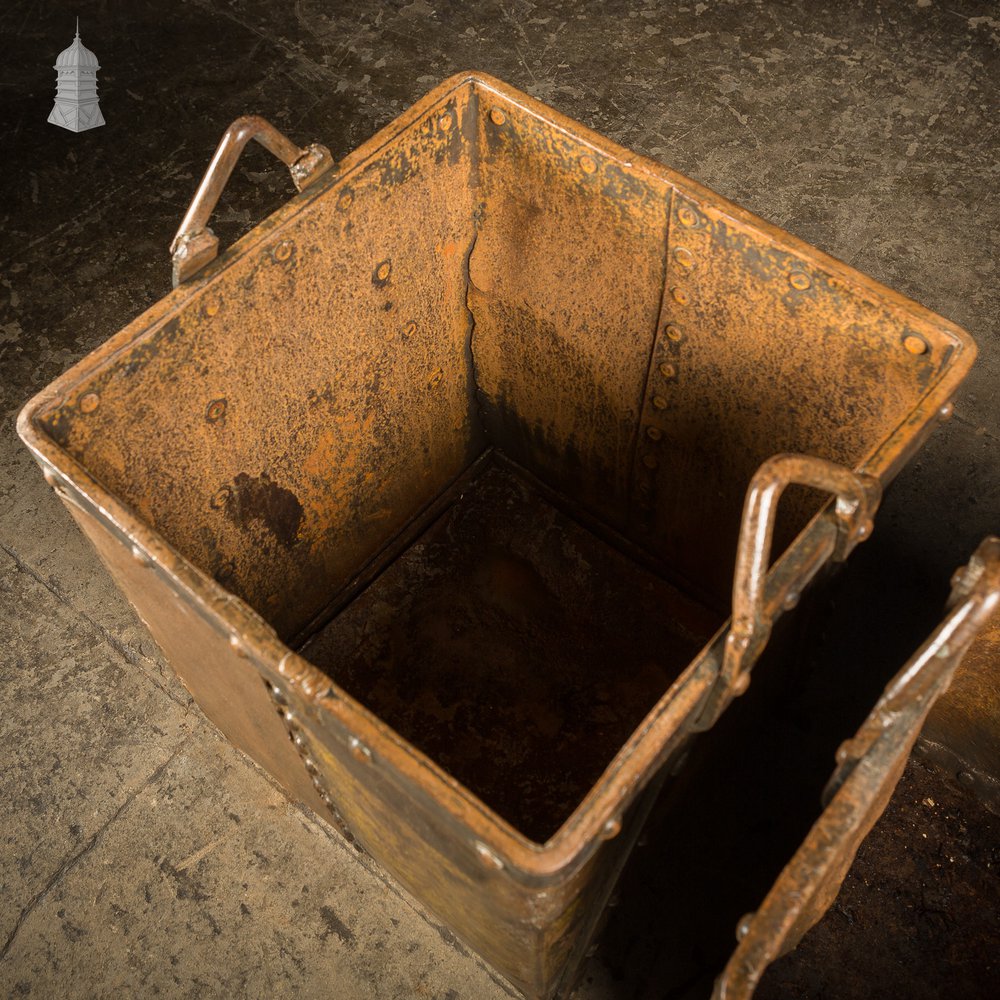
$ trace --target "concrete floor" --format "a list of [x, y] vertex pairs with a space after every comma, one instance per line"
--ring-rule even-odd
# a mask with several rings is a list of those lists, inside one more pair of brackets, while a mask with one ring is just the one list
[[[809, 3], [805, 0], [688, 5], [544, 2], [274, 4], [258, 0], [56, 4], [11, 0], [0, 9], [0, 151], [0, 679], [4, 690], [0, 892], [0, 993], [39, 996], [285, 996], [493, 998], [511, 993], [475, 956], [312, 816], [287, 803], [268, 778], [218, 736], [182, 689], [15, 437], [14, 416], [27, 398], [168, 291], [168, 244], [222, 129], [243, 112], [260, 112], [299, 143], [317, 140], [344, 154], [449, 74], [471, 66], [495, 74], [621, 143], [663, 161], [969, 329], [982, 349], [955, 413], [887, 497], [870, 549], [897, 565], [901, 600], [932, 580], [940, 588], [985, 534], [1000, 528], [1000, 333], [997, 107], [1000, 103], [1000, 19], [992, 2]], [[70, 42], [76, 13], [84, 42], [99, 55], [104, 128], [78, 136], [45, 124], [54, 85], [53, 57]], [[287, 173], [257, 148], [242, 160], [212, 225], [225, 246], [288, 198]], [[581, 998], [662, 995], [621, 972], [621, 955], [604, 954], [588, 965]]]

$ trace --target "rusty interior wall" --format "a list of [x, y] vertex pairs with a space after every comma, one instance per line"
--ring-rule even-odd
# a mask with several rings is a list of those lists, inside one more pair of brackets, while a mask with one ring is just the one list
[[[846, 284], [760, 232], [682, 191], [674, 199], [668, 278], [657, 350], [668, 362], [670, 375], [648, 393], [644, 421], [660, 433], [647, 447], [657, 460], [651, 471], [641, 461], [636, 468], [647, 477], [657, 514], [653, 545], [668, 563], [718, 597], [729, 593], [743, 492], [757, 467], [773, 454], [790, 451], [820, 456], [854, 468], [899, 425], [945, 364], [951, 339], [890, 304], [876, 302], [863, 288]], [[780, 551], [815, 510], [817, 497], [795, 487], [786, 496], [776, 542]]]
[[467, 357], [470, 320], [466, 307], [464, 272], [471, 234], [470, 144], [463, 133], [475, 124], [469, 89], [457, 92], [429, 118], [393, 141], [328, 196], [319, 198], [255, 249], [230, 254], [230, 264], [207, 289], [109, 363], [43, 421], [46, 431], [185, 556], [255, 608], [285, 637], [297, 631], [485, 446], [474, 420]]
[[[260, 227], [264, 243], [229, 255], [229, 266], [174, 316], [139, 338], [43, 419], [47, 432], [186, 556], [257, 610], [286, 638], [300, 631], [351, 579], [491, 443], [585, 511], [624, 534], [720, 608], [727, 608], [739, 515], [747, 483], [758, 464], [776, 451], [801, 451], [856, 465], [897, 426], [944, 365], [947, 337], [798, 258], [769, 234], [732, 218], [702, 196], [590, 146], [484, 86], [461, 86], [286, 224]], [[816, 498], [790, 493], [782, 543], [815, 507]]]
[[[897, 427], [946, 362], [948, 338], [815, 268], [761, 233], [664, 182], [607, 157], [485, 90], [481, 117], [483, 220], [471, 262], [469, 300], [475, 319], [476, 374], [484, 422], [493, 440], [518, 462], [656, 555], [664, 567], [722, 608], [728, 605], [739, 520], [745, 489], [758, 465], [777, 451], [800, 451], [856, 466]], [[792, 488], [783, 504], [778, 545], [786, 545], [823, 498]]]
[[551, 486], [622, 532], [629, 528], [631, 462], [663, 283], [669, 189], [661, 180], [637, 175], [583, 142], [557, 130], [533, 114], [485, 90], [481, 99], [482, 224], [470, 264], [469, 304], [476, 321], [473, 341], [477, 383], [484, 423], [495, 445]]

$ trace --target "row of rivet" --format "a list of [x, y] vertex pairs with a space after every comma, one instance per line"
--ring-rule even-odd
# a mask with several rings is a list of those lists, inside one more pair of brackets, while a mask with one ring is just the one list
[[[787, 274], [788, 285], [794, 290], [800, 292], [808, 291], [813, 286], [813, 279], [806, 271], [797, 266]], [[904, 333], [901, 340], [903, 348], [913, 355], [919, 356], [929, 351], [930, 345], [923, 337], [912, 333]], [[689, 206], [683, 204], [678, 211], [678, 219], [683, 226], [693, 229], [699, 226], [698, 214]], [[685, 248], [679, 248], [674, 251], [674, 258], [683, 266], [689, 268], [693, 266], [693, 259]], [[672, 292], [676, 301], [682, 304], [686, 304], [684, 289], [674, 288]], [[831, 288], [841, 288], [843, 283], [833, 277], [829, 277], [827, 281]]]
[[328, 809], [336, 825], [344, 837], [351, 843], [358, 847], [356, 840], [336, 807], [317, 765], [305, 735], [281, 690], [269, 681], [265, 680], [265, 685], [285, 726], [290, 738], [298, 753], [317, 793]]
[[[583, 153], [578, 157], [576, 161], [582, 173], [586, 175], [593, 175], [597, 173], [598, 169], [598, 161], [594, 156], [588, 153]], [[489, 119], [492, 124], [499, 127], [505, 125], [508, 119], [506, 114], [501, 108], [493, 108], [489, 113]]]
[[[678, 245], [673, 248], [668, 259], [665, 279], [668, 295], [664, 299], [660, 331], [654, 350], [654, 365], [649, 378], [647, 411], [643, 415], [643, 428], [637, 468], [638, 505], [641, 513], [640, 526], [645, 530], [651, 530], [654, 501], [655, 474], [660, 465], [659, 451], [665, 436], [663, 420], [670, 405], [669, 391], [671, 384], [677, 381], [681, 369], [680, 354], [686, 331], [676, 315], [692, 303], [690, 279], [696, 267], [696, 255], [688, 246]], [[694, 229], [700, 225], [699, 215], [690, 205], [680, 203], [675, 214], [676, 222], [686, 230]]]

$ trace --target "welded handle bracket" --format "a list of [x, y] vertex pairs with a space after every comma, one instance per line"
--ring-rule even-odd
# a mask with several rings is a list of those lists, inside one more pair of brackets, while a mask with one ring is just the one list
[[252, 140], [257, 141], [286, 164], [298, 191], [303, 191], [333, 166], [333, 158], [328, 148], [315, 143], [301, 150], [263, 118], [257, 116], [243, 116], [231, 124], [224, 134], [170, 246], [174, 288], [191, 277], [218, 255], [218, 239], [208, 226], [208, 221], [244, 147]]
[[[711, 728], [731, 699], [744, 693], [749, 685], [751, 666], [768, 642], [774, 620], [781, 612], [766, 601], [766, 586], [778, 502], [785, 489], [794, 483], [833, 493], [836, 499], [828, 516], [836, 527], [827, 559], [845, 560], [855, 546], [870, 535], [873, 517], [881, 498], [881, 484], [873, 477], [812, 455], [777, 454], [763, 463], [752, 479], [746, 496], [737, 551], [732, 598], [732, 618], [719, 675], [694, 727], [699, 730]], [[784, 587], [783, 606], [792, 607], [805, 587], [826, 560], [805, 560], [792, 583]]]

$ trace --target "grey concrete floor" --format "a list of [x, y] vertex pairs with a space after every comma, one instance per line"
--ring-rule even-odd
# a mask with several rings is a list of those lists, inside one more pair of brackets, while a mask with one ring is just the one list
[[[621, 143], [665, 162], [971, 330], [982, 352], [950, 422], [903, 475], [888, 498], [871, 545], [899, 563], [900, 591], [946, 577], [1000, 521], [998, 208], [1000, 19], [995, 3], [934, 0], [883, 2], [578, 3], [556, 2], [268, 3], [258, 0], [59, 4], [9, 0], [0, 11], [0, 163], [0, 679], [4, 691], [0, 891], [0, 993], [39, 996], [280, 996], [492, 998], [510, 993], [476, 957], [313, 817], [287, 802], [263, 773], [220, 738], [182, 689], [15, 437], [14, 416], [25, 400], [169, 290], [168, 244], [220, 133], [238, 114], [260, 112], [300, 143], [317, 140], [345, 153], [453, 71], [477, 67], [508, 81]], [[76, 13], [85, 43], [98, 53], [105, 128], [77, 136], [49, 125], [55, 54], [69, 42]], [[213, 224], [224, 245], [249, 229], [289, 195], [284, 171], [258, 149], [244, 157]], [[624, 997], [608, 962], [589, 964], [581, 998]], [[656, 984], [631, 984], [627, 995], [657, 996]]]

